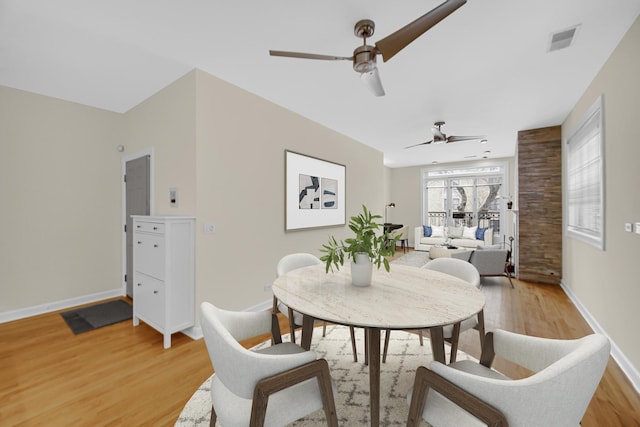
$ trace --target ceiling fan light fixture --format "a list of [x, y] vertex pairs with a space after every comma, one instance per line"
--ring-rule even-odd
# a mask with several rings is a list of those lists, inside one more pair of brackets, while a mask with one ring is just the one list
[[375, 96], [384, 96], [385, 92], [381, 82], [379, 74], [377, 68], [374, 67], [372, 70], [365, 72], [361, 73], [360, 77], [362, 82], [364, 83]]

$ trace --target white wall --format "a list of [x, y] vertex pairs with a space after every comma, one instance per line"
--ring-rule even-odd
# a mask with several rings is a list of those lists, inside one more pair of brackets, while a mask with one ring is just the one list
[[587, 110], [600, 95], [604, 94], [605, 184], [605, 250], [601, 251], [584, 243], [565, 236], [563, 242], [563, 282], [627, 357], [636, 370], [640, 370], [640, 341], [637, 330], [638, 322], [637, 312], [640, 299], [640, 264], [637, 259], [640, 252], [640, 234], [624, 232], [624, 224], [630, 222], [640, 222], [640, 193], [637, 187], [640, 182], [640, 168], [637, 163], [640, 158], [640, 128], [638, 122], [640, 108], [640, 18], [630, 29], [562, 125], [564, 139], [572, 131]]
[[3, 189], [0, 219], [0, 313], [7, 312], [103, 292], [118, 292], [121, 288], [120, 212], [121, 208], [120, 154], [115, 148], [124, 141], [124, 123], [122, 115], [5, 87], [0, 86], [0, 181]]

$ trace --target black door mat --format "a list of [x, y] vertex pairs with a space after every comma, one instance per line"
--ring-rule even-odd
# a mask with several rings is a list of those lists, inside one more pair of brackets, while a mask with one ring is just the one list
[[74, 334], [79, 334], [105, 326], [124, 321], [132, 318], [132, 306], [125, 301], [119, 299], [65, 312], [61, 313], [61, 315]]

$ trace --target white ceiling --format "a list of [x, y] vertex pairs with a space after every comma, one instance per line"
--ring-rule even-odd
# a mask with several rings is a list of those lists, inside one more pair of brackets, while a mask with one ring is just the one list
[[[322, 61], [269, 57], [269, 48], [349, 57], [361, 41], [352, 34], [355, 22], [366, 17], [375, 21], [377, 29], [369, 44], [374, 43], [440, 4], [443, 0], [296, 0], [247, 0], [243, 1], [197, 0], [0, 0], [0, 84], [117, 112], [125, 112], [192, 69], [199, 68], [383, 152], [386, 166], [396, 167], [457, 161], [489, 151], [488, 158], [514, 156], [517, 131], [560, 124], [640, 13], [640, 0], [471, 0], [384, 64], [379, 56], [378, 67], [387, 96], [372, 97], [348, 61]], [[442, 131], [451, 135], [488, 135], [487, 145], [475, 141], [404, 148], [431, 139], [431, 127], [436, 120], [447, 121]], [[581, 24], [574, 44], [566, 49], [546, 54], [551, 34]]]

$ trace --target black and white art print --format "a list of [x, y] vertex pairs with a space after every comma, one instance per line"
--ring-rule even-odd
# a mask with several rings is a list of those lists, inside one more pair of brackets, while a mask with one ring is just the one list
[[286, 177], [285, 188], [286, 195], [285, 218], [285, 229], [290, 230], [338, 225], [345, 225], [345, 167], [346, 166], [285, 150], [285, 173]]

